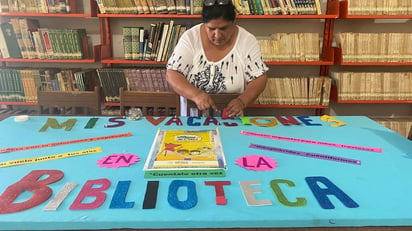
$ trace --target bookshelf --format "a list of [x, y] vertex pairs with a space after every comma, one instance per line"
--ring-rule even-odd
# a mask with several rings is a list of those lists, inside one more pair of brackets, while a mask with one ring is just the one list
[[[66, 30], [67, 34], [61, 35], [61, 39], [60, 44], [69, 44], [74, 45], [75, 37], [65, 37], [74, 35], [76, 28], [84, 28], [86, 34], [81, 41], [82, 50], [77, 50], [73, 47], [65, 46], [65, 48], [61, 48], [61, 52], [67, 52], [64, 58], [54, 55], [54, 57], [44, 55], [42, 57], [39, 52], [30, 57], [25, 56], [19, 57], [8, 57], [0, 56], [0, 65], [2, 69], [54, 69], [58, 68], [63, 69], [95, 68], [100, 65], [100, 55], [101, 47], [98, 40], [94, 38], [101, 33], [92, 28], [98, 28], [97, 11], [97, 6], [95, 0], [86, 0], [82, 1], [74, 0], [67, 0], [65, 9], [52, 7], [50, 2], [44, 1], [42, 6], [33, 5], [29, 8], [24, 9], [22, 8], [15, 9], [8, 6], [6, 7], [2, 5], [2, 10], [0, 13], [0, 23], [5, 23], [22, 20], [30, 20], [38, 22], [36, 27], [30, 30], [31, 41], [35, 43], [33, 35], [40, 28], [57, 28], [62, 31]], [[24, 102], [4, 101], [0, 102], [0, 106], [10, 109], [25, 108], [35, 108], [38, 102]], [[23, 46], [17, 42], [18, 48], [22, 52]], [[38, 52], [36, 45], [33, 45], [34, 52]], [[35, 4], [34, 1], [29, 3]], [[14, 30], [14, 25], [12, 24]]]
[[[408, 135], [404, 130], [405, 124], [411, 123], [412, 83], [412, 77], [408, 77], [412, 70], [412, 60], [407, 57], [411, 53], [406, 46], [395, 47], [401, 41], [406, 44], [412, 43], [412, 32], [411, 25], [412, 13], [409, 9], [412, 5], [410, 1], [392, 1], [388, 0], [376, 1], [364, 1], [362, 7], [356, 7], [356, 3], [362, 3], [358, 0], [339, 1], [339, 17], [335, 23], [334, 33], [337, 37], [340, 33], [353, 35], [350, 50], [341, 43], [339, 38], [335, 37], [335, 43], [332, 51], [334, 55], [334, 65], [330, 66], [331, 70], [330, 75], [341, 74], [340, 78], [334, 81], [331, 90], [331, 107], [327, 109], [327, 114], [348, 115], [367, 115], [378, 122], [385, 121], [384, 125], [404, 136]], [[391, 36], [400, 36], [401, 40], [394, 40]], [[362, 36], [379, 39], [371, 39], [361, 40]], [[391, 5], [391, 9], [383, 8], [384, 4]], [[386, 47], [386, 49], [373, 48], [373, 46]], [[342, 79], [347, 76], [351, 83]], [[368, 49], [373, 51], [368, 53]], [[351, 5], [355, 8], [350, 9]], [[402, 78], [398, 76], [407, 76]], [[346, 45], [350, 44], [349, 40]]]
[[[286, 67], [290, 70], [297, 66], [305, 68], [309, 67], [312, 75], [319, 76], [327, 76], [330, 65], [334, 65], [332, 45], [333, 25], [335, 20], [339, 14], [339, 1], [335, 0], [324, 1], [324, 8], [322, 14], [310, 15], [301, 15], [297, 14], [287, 15], [237, 15], [237, 23], [248, 30], [262, 23], [270, 28], [272, 24], [276, 24], [287, 25], [287, 23], [296, 23], [310, 21], [310, 25], [315, 25], [316, 31], [320, 33], [322, 47], [320, 47], [320, 57], [318, 61], [309, 61], [305, 62], [299, 61], [267, 61], [266, 64], [271, 68], [276, 69], [276, 67]], [[195, 15], [159, 14], [126, 14], [98, 13], [97, 16], [99, 18], [100, 26], [102, 50], [101, 53], [101, 62], [104, 67], [140, 66], [145, 67], [149, 66], [164, 67], [167, 61], [130, 60], [124, 58], [123, 48], [118, 44], [122, 44], [121, 38], [121, 28], [129, 26], [144, 26], [147, 30], [149, 23], [155, 23], [160, 21], [166, 23], [170, 20], [174, 20], [176, 24], [182, 24], [189, 23], [193, 25], [201, 22], [201, 15]], [[252, 104], [248, 106], [257, 110], [264, 108], [270, 109], [277, 108], [286, 109], [290, 108], [299, 109], [307, 109], [314, 110], [316, 115], [321, 115], [328, 106], [322, 105], [298, 105]], [[108, 103], [105, 105], [117, 105], [112, 103]], [[275, 28], [272, 32], [276, 32]], [[250, 31], [256, 35], [254, 31]]]
[[[338, 71], [350, 71], [354, 70], [360, 72], [382, 72], [386, 71], [391, 72], [396, 72], [400, 70], [403, 72], [407, 71], [411, 72], [412, 61], [396, 61], [398, 60], [377, 61], [371, 58], [371, 61], [345, 61], [343, 57], [343, 52], [341, 47], [333, 47], [334, 57], [334, 62], [339, 67]], [[377, 35], [392, 32], [391, 28], [393, 28], [396, 23], [373, 25], [376, 22], [370, 20], [385, 19], [412, 19], [412, 14], [399, 14], [395, 13], [391, 15], [349, 15], [348, 1], [341, 1], [339, 8], [339, 16], [338, 23], [335, 24], [337, 28], [334, 33], [339, 33], [339, 21], [345, 21], [344, 23], [350, 21], [360, 23], [362, 23], [364, 30], [356, 30], [355, 33], [376, 33]], [[412, 103], [412, 98], [403, 100], [371, 100], [367, 99], [351, 100], [338, 100], [339, 93], [338, 88], [335, 83], [332, 87], [331, 99], [338, 103], [343, 103], [352, 104], [356, 103], [367, 104], [404, 104], [406, 105]], [[408, 23], [399, 29], [395, 29], [395, 32], [400, 33], [412, 33], [412, 30], [403, 30], [403, 27], [408, 27]], [[375, 41], [366, 41], [369, 43], [373, 43]], [[368, 28], [364, 25], [371, 25]], [[410, 43], [412, 42], [412, 41], [404, 41]], [[342, 23], [342, 27], [346, 25]], [[408, 37], [412, 39], [412, 36]]]

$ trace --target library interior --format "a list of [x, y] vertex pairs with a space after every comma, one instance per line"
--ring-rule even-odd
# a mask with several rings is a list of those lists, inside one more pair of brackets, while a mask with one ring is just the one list
[[236, 8], [236, 24], [252, 33], [258, 41], [264, 63], [269, 67], [266, 87], [256, 100], [245, 107], [243, 116], [227, 117], [225, 106], [239, 94], [211, 94], [218, 111], [198, 111], [195, 103], [189, 101], [188, 116], [181, 116], [181, 100], [166, 80], [166, 65], [180, 37], [193, 26], [202, 23], [201, 13], [204, 0], [0, 0], [0, 230], [198, 229], [279, 230], [372, 230], [412, 230], [410, 167], [412, 156], [412, 0], [231, 0]]

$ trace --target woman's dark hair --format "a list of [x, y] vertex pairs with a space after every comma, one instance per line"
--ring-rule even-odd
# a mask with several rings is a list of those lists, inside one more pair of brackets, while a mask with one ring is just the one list
[[202, 18], [204, 23], [207, 23], [212, 20], [222, 18], [227, 21], [231, 21], [231, 22], [235, 21], [236, 15], [235, 7], [234, 6], [231, 0], [227, 0], [227, 4], [223, 5], [219, 5], [217, 0], [216, 1], [214, 5], [208, 6], [203, 5], [202, 14]]

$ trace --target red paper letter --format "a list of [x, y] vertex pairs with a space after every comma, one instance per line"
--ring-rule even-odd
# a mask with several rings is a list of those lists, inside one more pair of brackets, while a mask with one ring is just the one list
[[229, 185], [232, 183], [229, 181], [204, 181], [205, 185], [215, 186], [216, 200], [216, 204], [219, 205], [226, 205], [227, 203], [227, 201], [225, 195], [223, 186], [225, 185]]
[[[70, 210], [79, 210], [94, 209], [99, 207], [103, 204], [105, 200], [107, 195], [103, 191], [108, 189], [110, 186], [111, 182], [107, 179], [99, 179], [97, 180], [88, 180], [81, 190], [80, 192], [70, 207]], [[94, 197], [95, 199], [94, 201], [87, 203], [82, 203], [83, 199], [87, 198], [85, 197]], [[102, 186], [98, 188], [93, 186], [98, 184]]]
[[[26, 210], [34, 207], [46, 201], [52, 194], [52, 189], [46, 186], [47, 185], [58, 181], [63, 178], [64, 174], [62, 171], [56, 170], [34, 170], [28, 174], [19, 181], [12, 185], [8, 187], [0, 197], [0, 214], [14, 213]], [[25, 191], [31, 191], [33, 194], [29, 199], [23, 202], [13, 203], [16, 198]], [[48, 177], [44, 179], [38, 180], [41, 178], [48, 175]]]

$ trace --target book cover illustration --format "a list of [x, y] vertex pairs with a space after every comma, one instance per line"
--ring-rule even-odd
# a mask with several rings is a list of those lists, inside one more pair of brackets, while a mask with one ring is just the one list
[[159, 129], [154, 140], [147, 160], [145, 165], [144, 170], [171, 170], [175, 169], [180, 170], [189, 169], [187, 170], [204, 169], [226, 169], [226, 164], [220, 138], [219, 131], [215, 130], [161, 130]]

